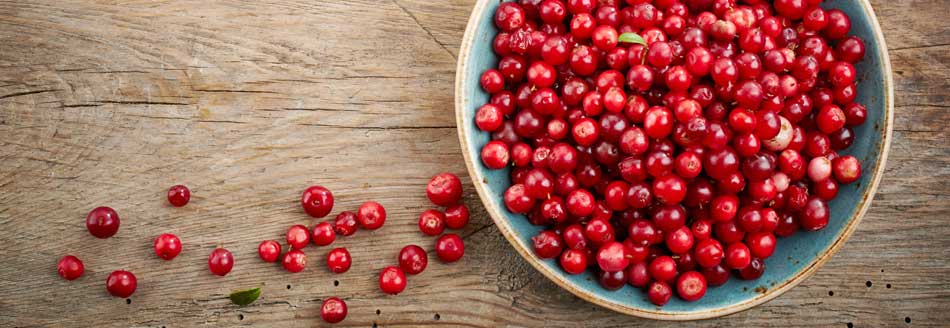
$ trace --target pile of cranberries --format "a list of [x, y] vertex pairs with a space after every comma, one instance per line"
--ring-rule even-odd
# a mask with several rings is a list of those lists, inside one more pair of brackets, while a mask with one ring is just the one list
[[865, 123], [867, 109], [856, 101], [856, 72], [854, 65], [866, 52], [862, 39], [849, 35], [850, 19], [842, 10], [819, 8], [820, 0], [523, 0], [500, 3], [493, 16], [499, 31], [492, 42], [499, 64], [480, 75], [480, 86], [491, 95], [489, 102], [478, 108], [473, 123], [493, 138], [481, 150], [481, 162], [490, 169], [509, 168], [512, 183], [503, 195], [507, 210], [525, 215], [531, 223], [548, 227], [532, 239], [537, 257], [558, 260], [564, 272], [577, 275], [592, 267], [602, 286], [612, 291], [627, 284], [644, 289], [655, 305], [665, 305], [674, 293], [686, 302], [702, 299], [708, 286], [722, 286], [733, 273], [741, 279], [760, 278], [779, 237], [825, 228], [829, 221], [828, 201], [836, 197], [840, 185], [856, 181], [861, 175], [861, 163], [853, 156], [837, 154], [854, 143], [854, 127]]
[[[307, 256], [302, 250], [312, 242], [318, 246], [328, 246], [336, 240], [337, 235], [352, 236], [358, 229], [375, 230], [381, 228], [386, 220], [386, 209], [378, 202], [368, 201], [360, 206], [356, 212], [344, 211], [338, 214], [332, 222], [318, 222], [311, 230], [303, 225], [293, 225], [286, 232], [287, 251], [281, 254], [283, 247], [277, 240], [265, 240], [258, 245], [258, 256], [266, 262], [280, 262], [284, 269], [292, 273], [302, 272], [307, 264]], [[431, 179], [426, 188], [427, 197], [432, 203], [444, 207], [444, 212], [432, 209], [423, 212], [419, 218], [418, 225], [421, 232], [429, 236], [441, 235], [445, 229], [463, 229], [469, 221], [469, 210], [462, 202], [462, 183], [456, 175], [442, 172]], [[428, 265], [428, 255], [422, 247], [415, 245], [406, 245], [399, 253], [396, 266], [388, 266], [381, 271], [379, 277], [380, 290], [388, 294], [398, 294], [406, 288], [406, 273], [413, 275], [421, 273]], [[314, 218], [324, 218], [331, 213], [334, 203], [334, 196], [326, 187], [312, 185], [303, 192], [300, 202], [305, 213]], [[119, 215], [110, 207], [97, 207], [88, 214], [86, 223], [89, 233], [98, 238], [108, 238], [116, 234], [119, 228]], [[114, 296], [124, 298], [131, 297], [137, 286], [136, 275], [124, 270], [116, 270], [107, 277], [106, 286], [109, 293]], [[456, 234], [448, 233], [438, 238], [435, 244], [435, 251], [440, 260], [447, 263], [458, 261], [464, 254], [463, 240]], [[182, 252], [181, 240], [175, 235], [167, 233], [158, 236], [153, 243], [155, 255], [164, 260], [172, 260]], [[220, 277], [230, 273], [234, 265], [234, 255], [226, 249], [218, 247], [210, 253], [207, 263], [210, 272]], [[348, 249], [340, 247], [330, 250], [327, 254], [325, 263], [330, 272], [340, 274], [348, 271], [353, 263]], [[332, 297], [325, 300], [321, 307], [321, 316], [328, 324], [343, 321], [347, 313], [346, 303], [340, 298]], [[68, 254], [60, 260], [57, 267], [58, 275], [67, 280], [75, 280], [84, 274], [84, 265], [80, 259]], [[167, 195], [168, 202], [176, 207], [186, 206], [190, 199], [190, 190], [185, 186], [177, 185], [170, 188]]]

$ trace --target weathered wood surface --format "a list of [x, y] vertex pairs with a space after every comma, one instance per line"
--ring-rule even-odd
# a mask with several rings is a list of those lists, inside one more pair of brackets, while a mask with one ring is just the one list
[[[950, 1], [874, 1], [891, 51], [897, 89], [895, 137], [886, 174], [870, 212], [841, 252], [812, 278], [770, 303], [725, 318], [685, 324], [640, 320], [593, 306], [556, 287], [519, 258], [490, 222], [467, 180], [465, 199], [475, 212], [471, 225], [462, 232], [469, 248], [463, 261], [448, 266], [433, 260], [425, 273], [409, 278], [409, 290], [397, 297], [381, 295], [375, 283], [378, 269], [393, 263], [399, 247], [412, 242], [431, 249], [432, 240], [416, 232], [416, 215], [428, 206], [423, 190], [427, 177], [439, 171], [466, 173], [455, 135], [452, 94], [455, 58], [473, 0], [307, 1], [204, 2], [176, 1], [0, 1], [0, 230], [4, 235], [0, 244], [0, 327], [138, 327], [259, 326], [308, 327], [321, 324], [317, 310], [322, 298], [339, 294], [351, 306], [345, 325], [389, 327], [435, 325], [496, 326], [852, 326], [945, 326], [950, 318], [950, 138], [947, 96], [950, 85], [950, 29], [944, 20]], [[308, 248], [311, 264], [305, 273], [291, 274], [256, 259], [256, 244], [263, 239], [279, 239], [290, 224], [311, 222], [296, 204], [300, 190], [312, 183], [324, 184], [337, 194], [337, 212], [374, 198], [387, 206], [390, 217], [384, 229], [339, 240], [336, 245], [348, 247], [357, 261], [349, 273], [333, 276], [320, 265], [327, 249]], [[123, 225], [116, 237], [98, 241], [84, 231], [84, 215], [99, 204], [117, 208]], [[110, 297], [103, 288], [106, 274], [122, 267], [137, 273], [140, 287], [130, 301]], [[205, 256], [218, 244], [236, 252], [236, 269], [225, 278], [209, 275]], [[184, 253], [169, 263], [152, 255], [152, 237], [165, 232], [177, 233], [184, 241]], [[73, 283], [57, 278], [54, 265], [66, 253], [79, 255], [86, 263], [86, 275]], [[237, 308], [225, 298], [231, 290], [266, 283], [263, 298], [250, 307]], [[181, 210], [164, 204], [164, 190], [177, 182], [193, 187], [193, 202]]]

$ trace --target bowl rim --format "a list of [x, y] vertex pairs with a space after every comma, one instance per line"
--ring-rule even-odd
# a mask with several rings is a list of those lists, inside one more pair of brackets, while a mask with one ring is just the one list
[[456, 70], [454, 97], [456, 120], [459, 140], [468, 173], [483, 205], [502, 234], [519, 254], [538, 271], [560, 287], [589, 302], [622, 313], [638, 317], [659, 320], [681, 321], [707, 319], [719, 317], [743, 311], [773, 299], [810, 277], [839, 250], [855, 230], [858, 224], [870, 207], [872, 199], [883, 176], [892, 137], [893, 107], [893, 81], [890, 60], [883, 34], [875, 13], [868, 0], [857, 0], [868, 14], [872, 32], [879, 45], [875, 49], [881, 59], [881, 68], [884, 79], [884, 133], [879, 144], [879, 162], [872, 174], [871, 183], [862, 194], [858, 209], [834, 241], [806, 267], [790, 279], [775, 287], [770, 288], [764, 293], [742, 302], [723, 307], [693, 312], [670, 312], [661, 310], [647, 310], [609, 301], [581, 289], [563, 277], [561, 273], [554, 271], [547, 267], [517, 240], [515, 232], [501, 211], [488, 201], [489, 194], [482, 182], [485, 177], [474, 167], [474, 160], [467, 149], [467, 131], [469, 127], [464, 120], [463, 112], [469, 101], [463, 94], [470, 82], [463, 78], [472, 46], [476, 35], [475, 30], [482, 20], [484, 11], [490, 2], [500, 0], [477, 0], [469, 17], [460, 47]]

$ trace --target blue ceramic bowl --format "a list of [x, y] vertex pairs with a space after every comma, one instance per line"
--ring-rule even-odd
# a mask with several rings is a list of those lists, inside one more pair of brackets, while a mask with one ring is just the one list
[[490, 98], [479, 86], [479, 77], [484, 70], [495, 67], [498, 59], [492, 50], [492, 39], [498, 31], [493, 23], [493, 14], [500, 0], [478, 0], [470, 17], [461, 47], [455, 84], [455, 104], [459, 137], [469, 173], [480, 197], [499, 229], [519, 253], [540, 272], [563, 288], [586, 300], [616, 311], [640, 317], [667, 320], [690, 320], [717, 317], [744, 310], [774, 298], [808, 278], [839, 249], [855, 229], [861, 217], [868, 208], [883, 171], [891, 136], [893, 97], [890, 65], [882, 33], [868, 0], [835, 0], [823, 2], [824, 7], [841, 9], [850, 16], [852, 24], [851, 34], [861, 37], [866, 42], [866, 56], [858, 66], [858, 101], [868, 108], [867, 122], [856, 129], [856, 141], [844, 153], [856, 156], [863, 163], [863, 176], [859, 181], [841, 187], [837, 198], [830, 203], [831, 219], [827, 228], [817, 232], [800, 232], [789, 238], [780, 238], [774, 255], [765, 261], [767, 269], [761, 279], [748, 281], [732, 278], [726, 285], [709, 289], [704, 298], [695, 302], [685, 302], [675, 297], [663, 307], [658, 307], [649, 302], [644, 292], [630, 286], [612, 292], [600, 287], [591, 273], [570, 275], [561, 270], [556, 260], [541, 260], [533, 254], [530, 238], [539, 232], [540, 228], [529, 223], [524, 216], [509, 212], [503, 204], [503, 193], [510, 182], [508, 170], [490, 170], [480, 162], [480, 148], [490, 140], [489, 133], [478, 130], [472, 121], [476, 110]]

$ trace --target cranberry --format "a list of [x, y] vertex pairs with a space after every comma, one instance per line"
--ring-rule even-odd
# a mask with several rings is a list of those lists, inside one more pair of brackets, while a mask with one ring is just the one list
[[615, 272], [624, 270], [629, 264], [629, 260], [626, 256], [625, 248], [620, 242], [613, 241], [602, 245], [599, 249], [596, 256], [599, 267], [606, 272]]
[[655, 225], [662, 231], [667, 232], [677, 229], [685, 224], [686, 218], [686, 210], [680, 205], [664, 205], [656, 208], [653, 213], [653, 220]]
[[433, 209], [429, 209], [420, 214], [418, 224], [420, 231], [429, 236], [435, 236], [441, 234], [445, 229], [445, 217], [443, 213]]
[[563, 243], [560, 236], [550, 230], [543, 230], [537, 236], [532, 237], [532, 241], [535, 253], [539, 257], [545, 259], [554, 258], [561, 254], [563, 247]]
[[444, 262], [449, 263], [458, 261], [464, 254], [464, 244], [461, 238], [455, 234], [445, 234], [436, 241], [436, 255]]
[[616, 290], [622, 288], [627, 281], [626, 272], [627, 271], [622, 270], [613, 272], [607, 271], [600, 271], [598, 274], [598, 282], [604, 289], [609, 290]]
[[707, 282], [705, 277], [697, 271], [689, 271], [680, 275], [677, 281], [677, 293], [683, 300], [692, 302], [700, 299], [705, 295], [707, 288]]
[[835, 57], [839, 59], [850, 63], [854, 63], [862, 60], [865, 54], [865, 47], [863, 42], [858, 36], [850, 36], [838, 42], [834, 50], [835, 52]]
[[534, 206], [535, 200], [532, 198], [526, 195], [524, 185], [520, 184], [516, 184], [509, 187], [504, 194], [504, 201], [507, 208], [511, 212], [523, 214], [528, 213]]
[[733, 243], [728, 246], [725, 251], [725, 263], [727, 267], [734, 269], [742, 269], [749, 265], [751, 261], [751, 255], [750, 250], [744, 243]]
[[379, 285], [381, 290], [386, 294], [395, 295], [405, 290], [406, 286], [406, 278], [404, 272], [399, 267], [393, 266], [388, 266], [381, 271], [379, 277]]
[[265, 240], [260, 243], [258, 249], [258, 254], [260, 258], [266, 262], [276, 262], [281, 252], [281, 245], [275, 240]]
[[686, 184], [684, 180], [678, 176], [674, 175], [667, 175], [662, 177], [655, 179], [653, 185], [653, 192], [657, 200], [665, 204], [678, 204], [686, 197]]
[[422, 272], [426, 268], [428, 261], [427, 253], [420, 247], [416, 245], [407, 245], [401, 249], [398, 260], [400, 268], [406, 273], [414, 275]]
[[321, 246], [325, 246], [330, 244], [334, 242], [336, 237], [336, 233], [331, 223], [327, 222], [321, 222], [314, 226], [312, 233], [311, 239], [316, 245]]
[[850, 29], [851, 25], [849, 17], [843, 11], [836, 9], [827, 10], [828, 22], [826, 27], [822, 30], [822, 34], [832, 40], [840, 39], [846, 36]]
[[119, 217], [115, 210], [109, 207], [97, 207], [88, 213], [86, 221], [86, 226], [91, 235], [97, 238], [104, 239], [113, 236], [118, 230], [120, 223]]
[[182, 248], [180, 239], [176, 235], [166, 233], [158, 236], [154, 241], [154, 251], [157, 256], [165, 260], [171, 260], [180, 254]]
[[450, 229], [463, 229], [467, 224], [469, 220], [469, 211], [467, 207], [463, 204], [457, 204], [459, 205], [454, 205], [447, 208], [444, 213], [445, 217], [445, 226]]
[[568, 249], [561, 254], [559, 262], [563, 270], [570, 274], [574, 275], [582, 273], [587, 267], [587, 255], [583, 251], [576, 249]]
[[644, 262], [639, 262], [629, 266], [626, 271], [627, 283], [635, 287], [646, 287], [653, 279], [649, 276], [647, 264]]
[[321, 186], [311, 186], [302, 193], [301, 200], [301, 204], [307, 214], [316, 218], [321, 218], [326, 216], [332, 211], [334, 200], [332, 193], [328, 189]]
[[727, 282], [730, 277], [730, 272], [721, 265], [717, 265], [701, 269], [703, 275], [706, 279], [709, 286], [719, 286], [723, 285]]
[[721, 243], [714, 239], [710, 239], [698, 243], [695, 248], [696, 262], [702, 267], [707, 268], [716, 266], [721, 262], [724, 256], [724, 252]]
[[757, 258], [753, 258], [749, 265], [739, 271], [739, 277], [744, 280], [753, 280], [757, 279], [762, 276], [765, 270], [765, 264], [763, 260]]
[[488, 142], [481, 150], [481, 159], [485, 166], [491, 169], [501, 169], [507, 166], [509, 159], [509, 150], [507, 145], [503, 142], [497, 140]]
[[694, 239], [691, 231], [688, 227], [684, 226], [666, 234], [666, 244], [670, 251], [675, 254], [685, 254], [691, 250], [694, 243]]
[[430, 201], [437, 205], [444, 206], [456, 205], [461, 200], [462, 194], [462, 185], [460, 179], [454, 174], [445, 172], [436, 175], [431, 178], [426, 188], [426, 194]]
[[344, 211], [339, 214], [336, 217], [333, 224], [333, 227], [336, 233], [343, 236], [348, 236], [354, 234], [358, 228], [359, 222], [358, 224], [356, 212], [348, 211]]
[[672, 296], [672, 290], [669, 285], [665, 282], [655, 281], [650, 286], [647, 293], [649, 298], [652, 303], [658, 306], [661, 306], [666, 304]]
[[171, 187], [170, 187], [167, 193], [167, 199], [172, 205], [176, 207], [180, 207], [184, 206], [189, 202], [190, 198], [190, 190], [186, 186], [182, 185], [176, 185]]
[[326, 322], [331, 324], [340, 322], [344, 320], [347, 314], [347, 305], [343, 300], [337, 297], [331, 297], [323, 301], [320, 311], [321, 318]]
[[816, 197], [813, 197], [808, 200], [799, 217], [799, 223], [804, 230], [815, 231], [820, 230], [827, 226], [829, 221], [830, 211], [826, 203], [822, 200]]
[[501, 3], [495, 12], [494, 21], [496, 26], [503, 31], [512, 31], [524, 25], [525, 21], [525, 11], [518, 5], [511, 2]]
[[652, 278], [659, 282], [668, 282], [675, 278], [677, 274], [677, 269], [676, 264], [673, 258], [668, 256], [660, 256], [650, 262], [649, 268], [649, 272]]
[[380, 204], [374, 201], [369, 201], [362, 204], [359, 208], [357, 214], [357, 219], [361, 227], [365, 229], [372, 230], [378, 229], [384, 225], [386, 218], [386, 212], [384, 207]]
[[117, 270], [109, 274], [106, 281], [106, 289], [112, 296], [122, 298], [128, 298], [134, 293], [137, 287], [137, 280], [134, 274], [128, 271], [122, 270]]
[[310, 233], [306, 227], [302, 225], [295, 225], [290, 227], [286, 233], [286, 242], [294, 249], [301, 249], [307, 246], [310, 241]]
[[219, 276], [225, 276], [230, 272], [234, 264], [234, 261], [232, 253], [226, 249], [222, 248], [217, 248], [209, 254], [208, 261], [208, 267], [212, 274]]
[[846, 155], [835, 159], [832, 163], [834, 176], [837, 181], [846, 184], [856, 181], [861, 177], [861, 164], [854, 156]]
[[584, 235], [588, 241], [589, 241], [595, 246], [602, 245], [615, 239], [615, 232], [612, 225], [608, 221], [607, 219], [599, 218], [595, 218], [588, 222], [588, 223], [584, 229]]
[[57, 265], [57, 271], [60, 276], [64, 279], [69, 280], [74, 280], [78, 278], [83, 275], [84, 271], [84, 266], [82, 261], [78, 258], [74, 256], [70, 255], [66, 255], [60, 259]]
[[343, 273], [349, 270], [351, 265], [352, 261], [350, 254], [346, 248], [335, 248], [327, 254], [326, 261], [327, 266], [330, 271], [334, 273]]
[[480, 130], [491, 132], [495, 131], [502, 126], [504, 118], [504, 113], [498, 106], [491, 104], [485, 104], [476, 111], [475, 120], [476, 125]]
[[480, 82], [482, 89], [489, 93], [496, 93], [504, 89], [504, 78], [501, 72], [495, 69], [486, 70], [481, 76]]

